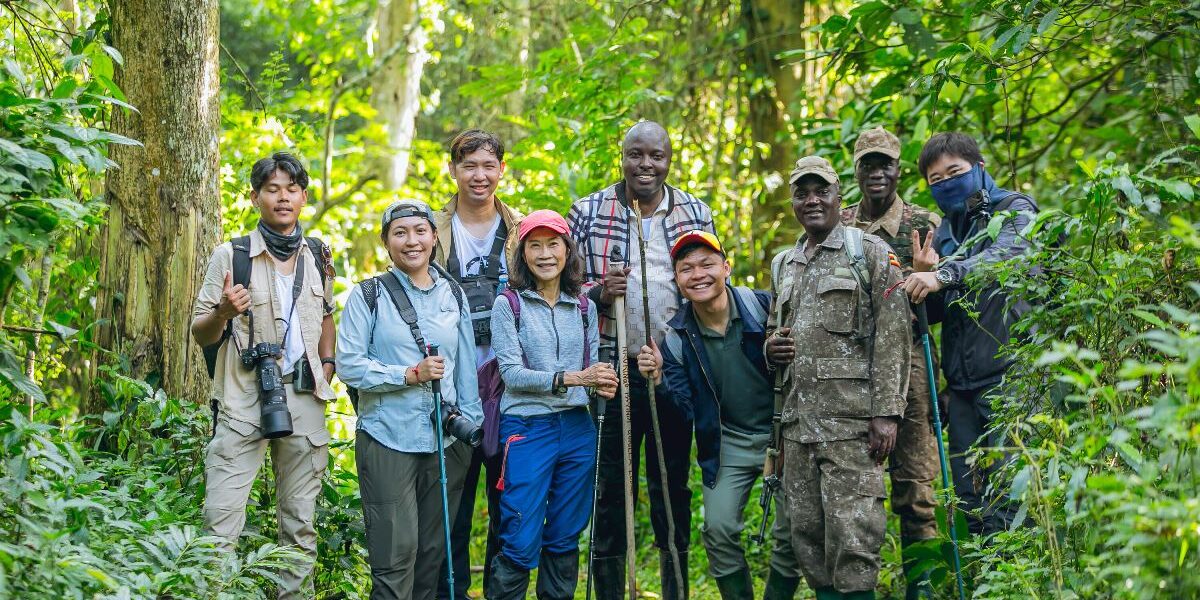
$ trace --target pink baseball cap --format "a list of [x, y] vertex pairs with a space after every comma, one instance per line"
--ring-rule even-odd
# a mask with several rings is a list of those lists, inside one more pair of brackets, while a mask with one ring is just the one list
[[552, 210], [543, 209], [535, 211], [524, 217], [519, 224], [519, 239], [523, 240], [535, 229], [544, 227], [560, 235], [569, 235], [569, 226], [566, 220], [558, 213]]

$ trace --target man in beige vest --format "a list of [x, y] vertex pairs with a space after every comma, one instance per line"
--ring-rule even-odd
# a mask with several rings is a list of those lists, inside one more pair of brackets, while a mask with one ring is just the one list
[[[309, 559], [281, 572], [280, 599], [312, 597], [310, 574], [316, 557], [315, 503], [327, 465], [330, 436], [325, 425], [325, 403], [336, 398], [328, 382], [332, 376], [335, 334], [332, 316], [332, 268], [328, 249], [317, 240], [305, 238], [297, 219], [307, 199], [308, 175], [299, 159], [281, 151], [253, 165], [251, 199], [261, 215], [257, 230], [215, 248], [195, 304], [191, 332], [197, 343], [216, 356], [213, 366], [214, 432], [205, 457], [206, 488], [203, 515], [205, 532], [224, 539], [231, 550], [244, 527], [246, 502], [269, 446], [272, 452], [280, 544], [299, 547]], [[240, 353], [249, 348], [252, 326], [254, 343], [277, 344], [275, 360], [280, 378], [275, 386], [259, 384], [259, 369], [244, 368]], [[263, 422], [262, 387], [282, 388], [292, 432], [275, 428], [277, 418]], [[248, 285], [235, 280], [248, 275]]]
[[[434, 217], [437, 233], [434, 257], [462, 287], [471, 310], [473, 331], [475, 335], [477, 368], [493, 357], [490, 339], [490, 314], [500, 283], [507, 279], [507, 266], [516, 251], [518, 226], [523, 215], [497, 198], [495, 193], [505, 169], [503, 142], [495, 134], [478, 129], [468, 129], [459, 134], [450, 142], [448, 170], [457, 187], [457, 192]], [[491, 561], [498, 551], [499, 491], [495, 488], [501, 467], [499, 457], [486, 460], [482, 448], [474, 448], [452, 532], [456, 599], [449, 599], [444, 566], [438, 593], [439, 600], [466, 600], [470, 581], [469, 549], [472, 520], [481, 467], [486, 467], [486, 494], [489, 518], [484, 564], [483, 589], [487, 596]]]

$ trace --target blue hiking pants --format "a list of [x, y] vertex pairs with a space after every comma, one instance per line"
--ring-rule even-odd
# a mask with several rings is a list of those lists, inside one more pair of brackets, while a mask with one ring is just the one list
[[592, 507], [594, 481], [596, 429], [586, 409], [578, 408], [554, 413], [529, 417], [501, 415], [500, 438], [504, 446], [500, 501], [500, 552], [515, 565], [527, 569], [536, 569], [542, 550], [557, 555], [577, 551], [580, 534], [587, 525]]

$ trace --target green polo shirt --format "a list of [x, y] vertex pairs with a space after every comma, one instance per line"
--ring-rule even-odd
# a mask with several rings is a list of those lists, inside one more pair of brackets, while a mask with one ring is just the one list
[[697, 322], [710, 367], [709, 376], [717, 394], [721, 412], [722, 425], [741, 433], [757, 434], [770, 432], [773, 407], [773, 392], [770, 382], [761, 375], [753, 363], [747, 358], [742, 349], [743, 324], [734, 299], [730, 294], [729, 301], [730, 319], [723, 335]]

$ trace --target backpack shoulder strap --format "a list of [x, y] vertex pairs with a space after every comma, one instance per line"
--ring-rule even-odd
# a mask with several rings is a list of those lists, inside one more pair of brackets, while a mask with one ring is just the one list
[[740, 300], [742, 305], [749, 314], [758, 324], [762, 325], [766, 324], [768, 308], [763, 305], [758, 296], [752, 289], [740, 286], [735, 286], [733, 290]]
[[362, 281], [358, 284], [362, 291], [363, 297], [371, 313], [374, 314], [377, 309], [377, 305], [379, 282], [379, 278], [373, 276]]
[[516, 291], [510, 288], [506, 288], [501, 294], [508, 302], [512, 313], [513, 313], [515, 330], [520, 332], [520, 325], [521, 303]]
[[306, 237], [305, 239], [315, 262], [316, 268], [320, 276], [322, 287], [323, 289], [327, 282], [327, 278], [333, 275], [331, 256], [329, 248], [319, 238], [313, 237]]
[[862, 290], [869, 295], [871, 280], [863, 246], [864, 231], [855, 227], [845, 227], [844, 248], [852, 267], [853, 272]]
[[1009, 210], [1013, 202], [1018, 199], [1023, 199], [1029, 202], [1033, 205], [1035, 211], [1039, 211], [1040, 209], [1033, 198], [1025, 194], [1018, 192], [1013, 192], [995, 204], [991, 210], [994, 213]]
[[231, 240], [231, 245], [233, 250], [232, 261], [232, 279], [233, 285], [243, 285], [243, 287], [249, 288], [251, 271], [250, 246], [249, 236], [241, 236]]
[[464, 295], [463, 289], [457, 280], [449, 274], [449, 272], [439, 264], [435, 262], [431, 262], [430, 264], [440, 276], [448, 280], [451, 290], [455, 297], [461, 312], [465, 308]]
[[491, 279], [498, 279], [502, 262], [500, 258], [504, 250], [508, 237], [508, 228], [501, 216], [488, 258], [488, 267], [485, 275]]
[[417, 313], [407, 293], [396, 277], [390, 273], [376, 278], [381, 282], [399, 313], [402, 319], [409, 327], [416, 343], [420, 348], [422, 355], [426, 355], [426, 343], [419, 326]]
[[668, 350], [675, 361], [683, 362], [682, 351], [683, 347], [681, 338], [677, 331], [673, 328], [668, 327], [664, 337], [664, 345], [666, 350]]
[[[240, 236], [231, 240], [232, 251], [232, 263], [231, 272], [233, 285], [241, 285], [245, 288], [249, 288], [251, 268], [251, 260], [249, 254], [249, 236]], [[220, 338], [216, 342], [202, 348], [208, 374], [210, 378], [214, 377], [218, 350], [232, 334], [233, 320], [227, 321]]]
[[793, 250], [791, 247], [776, 254], [771, 263], [771, 279], [773, 288], [776, 293], [780, 290], [782, 267], [789, 259]]

